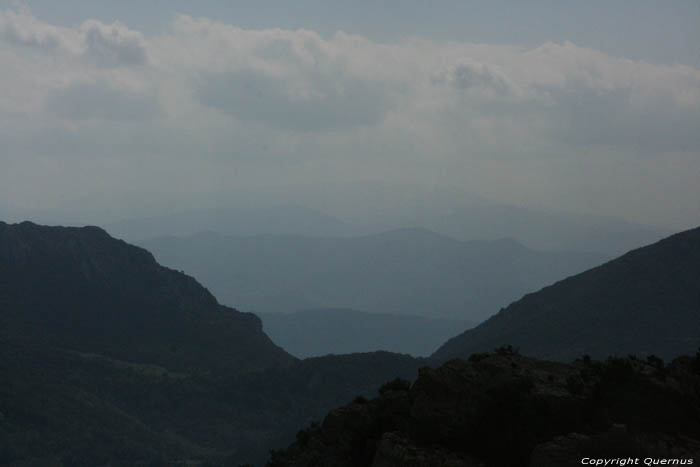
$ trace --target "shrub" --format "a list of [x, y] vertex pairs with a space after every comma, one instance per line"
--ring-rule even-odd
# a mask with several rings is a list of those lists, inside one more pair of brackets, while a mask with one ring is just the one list
[[493, 351], [498, 355], [503, 356], [512, 356], [519, 355], [519, 348], [515, 348], [511, 345], [506, 345], [497, 348]]
[[380, 395], [390, 391], [409, 391], [411, 383], [405, 379], [399, 378], [395, 378], [395, 379], [386, 383], [380, 387], [379, 391]]

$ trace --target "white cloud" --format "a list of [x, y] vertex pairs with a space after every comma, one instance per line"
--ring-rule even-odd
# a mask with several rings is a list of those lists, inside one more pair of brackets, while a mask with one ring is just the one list
[[108, 25], [94, 20], [89, 20], [84, 22], [80, 28], [80, 32], [84, 37], [86, 47], [85, 54], [89, 59], [102, 66], [143, 65], [148, 61], [143, 35], [136, 31], [131, 30], [118, 21]]
[[[488, 166], [502, 168], [505, 161], [523, 174], [555, 158], [584, 170], [560, 171], [571, 177], [583, 171], [594, 177], [610, 157], [630, 163], [674, 153], [690, 154], [685, 167], [692, 172], [693, 159], [700, 159], [700, 70], [685, 66], [664, 66], [612, 56], [568, 43], [547, 43], [535, 48], [412, 39], [386, 45], [340, 31], [326, 38], [310, 30], [248, 30], [202, 18], [178, 16], [163, 34], [147, 37], [119, 22], [108, 24], [89, 19], [77, 28], [60, 27], [37, 20], [29, 11], [0, 11], [0, 113], [10, 123], [0, 130], [0, 143], [14, 152], [0, 157], [29, 160], [31, 153], [49, 159], [52, 152], [92, 158], [102, 147], [105, 155], [130, 161], [142, 155], [146, 164], [170, 164], [171, 171], [205, 167], [214, 174], [252, 183], [259, 174], [302, 182], [320, 178], [337, 179], [350, 175], [421, 179], [426, 175], [453, 183], [471, 182], [475, 191], [491, 189]], [[515, 199], [530, 189], [525, 176], [508, 188]], [[663, 165], [646, 164], [649, 171], [664, 171]], [[11, 130], [30, 122], [33, 126], [11, 134]], [[566, 181], [557, 180], [551, 187], [566, 187]], [[0, 183], [15, 183], [0, 176]]]
[[158, 105], [154, 96], [149, 94], [141, 94], [113, 88], [108, 83], [76, 83], [66, 88], [53, 91], [48, 98], [47, 108], [61, 118], [75, 120], [97, 119], [135, 121], [139, 121], [152, 118], [158, 113]]
[[0, 12], [0, 38], [12, 44], [29, 47], [36, 47], [52, 51], [62, 46], [68, 48], [72, 48], [78, 40], [78, 33], [68, 28], [63, 28], [44, 23], [38, 20], [32, 16], [29, 10], [25, 9], [20, 10], [11, 10]]
[[435, 74], [434, 79], [434, 83], [446, 83], [462, 90], [476, 89], [481, 92], [485, 92], [491, 95], [502, 96], [516, 94], [518, 93], [517, 87], [506, 75], [500, 68], [477, 61], [466, 59], [460, 61]]
[[278, 77], [259, 72], [247, 71], [232, 72], [204, 75], [196, 95], [201, 104], [215, 108], [244, 120], [253, 120], [266, 123], [280, 129], [310, 131], [343, 128], [359, 125], [371, 125], [381, 120], [390, 105], [387, 98], [381, 91], [380, 87], [373, 83], [340, 76], [336, 76], [334, 80], [326, 76], [296, 76]]

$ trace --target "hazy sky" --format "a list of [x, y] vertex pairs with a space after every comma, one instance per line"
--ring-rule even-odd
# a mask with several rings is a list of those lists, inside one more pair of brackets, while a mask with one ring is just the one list
[[505, 202], [614, 216], [651, 224], [686, 227], [700, 223], [700, 1], [563, 2], [336, 2], [32, 1], [21, 3], [0, 0], [0, 205], [46, 210], [76, 200], [176, 200], [245, 190], [266, 193], [272, 187], [301, 185], [325, 187], [356, 181], [398, 182], [459, 189]]

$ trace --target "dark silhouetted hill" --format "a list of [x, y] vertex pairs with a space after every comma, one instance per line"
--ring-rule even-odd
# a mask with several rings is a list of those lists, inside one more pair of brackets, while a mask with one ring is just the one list
[[273, 453], [268, 467], [301, 467], [322, 466], [355, 467], [434, 466], [554, 467], [580, 464], [583, 457], [598, 459], [646, 457], [698, 461], [700, 454], [700, 356], [678, 358], [667, 366], [654, 357], [645, 362], [634, 358], [608, 359], [605, 363], [582, 359], [568, 365], [522, 357], [502, 348], [495, 354], [475, 354], [468, 360], [453, 360], [436, 369], [422, 368], [415, 383], [395, 379], [381, 387], [379, 397], [371, 400], [360, 398], [327, 414], [322, 422], [299, 431], [295, 442], [286, 450]]
[[11, 225], [0, 223], [0, 465], [233, 465], [264, 462], [270, 449], [289, 444], [298, 427], [322, 416], [326, 411], [359, 395], [371, 396], [378, 383], [396, 376], [410, 378], [424, 361], [405, 355], [379, 352], [298, 360], [270, 342], [256, 316], [219, 305], [214, 297], [191, 277], [157, 264], [149, 252], [113, 238], [97, 227], [74, 228], [48, 227], [27, 223]]
[[422, 229], [402, 229], [375, 235], [346, 238], [315, 238], [295, 236], [267, 236], [235, 237], [204, 233], [185, 238], [168, 237], [141, 242], [164, 264], [193, 274], [215, 293], [223, 303], [235, 304], [238, 309], [255, 312], [287, 312], [317, 308], [346, 308], [378, 313], [409, 314], [472, 321], [482, 320], [495, 310], [528, 292], [602, 262], [605, 258], [597, 254], [565, 252], [545, 252], [530, 250], [512, 240], [462, 242]]
[[299, 427], [320, 419], [330, 408], [346, 403], [359, 395], [371, 398], [382, 381], [395, 377], [412, 378], [423, 363], [410, 357], [383, 352], [326, 357], [297, 361], [286, 367], [277, 366], [245, 373], [188, 373], [172, 371], [162, 366], [124, 361], [98, 355], [0, 338], [0, 465], [86, 465], [236, 465], [250, 463], [261, 466], [268, 457], [270, 449], [289, 445]]
[[435, 359], [443, 361], [456, 357], [467, 357], [472, 353], [507, 345], [518, 347], [523, 354], [566, 361], [583, 354], [599, 357], [617, 354], [654, 354], [667, 358], [693, 351], [700, 346], [700, 227], [668, 237], [651, 245], [634, 250], [612, 261], [556, 283], [537, 292], [528, 295], [504, 309], [480, 325], [448, 341], [434, 355]]
[[97, 227], [71, 228], [42, 226], [26, 222], [12, 225], [0, 223], [0, 284], [3, 288], [4, 308], [2, 312], [8, 336], [82, 351], [107, 354], [119, 359], [164, 365], [171, 369], [208, 371], [213, 369], [246, 370], [291, 362], [293, 358], [274, 344], [263, 332], [259, 317], [220, 305], [209, 292], [191, 277], [158, 265], [149, 252], [113, 238]]

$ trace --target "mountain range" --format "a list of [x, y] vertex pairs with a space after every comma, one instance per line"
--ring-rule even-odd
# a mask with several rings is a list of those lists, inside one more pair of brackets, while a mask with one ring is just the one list
[[[98, 227], [72, 228], [0, 223], [0, 400], [0, 465], [237, 465], [241, 464], [316, 465], [323, 458], [335, 465], [425, 465], [439, 462], [468, 465], [556, 465], [595, 446], [602, 455], [698, 456], [700, 429], [697, 424], [698, 356], [682, 356], [666, 366], [660, 358], [695, 353], [700, 343], [700, 229], [685, 231], [522, 297], [480, 325], [448, 341], [429, 360], [388, 352], [330, 355], [299, 360], [269, 340], [258, 317], [219, 304], [212, 294], [189, 275], [159, 265], [148, 251], [113, 238]], [[518, 347], [523, 354], [562, 360], [584, 356], [572, 365], [518, 356]], [[635, 353], [641, 358], [611, 358], [601, 364], [588, 357]], [[431, 248], [413, 258], [429, 269]], [[291, 444], [290, 448], [269, 457], [268, 450]], [[378, 243], [375, 251], [391, 250], [391, 242]], [[499, 250], [506, 251], [515, 244], [507, 241]], [[379, 386], [380, 398], [371, 399]]]
[[463, 242], [422, 229], [401, 229], [374, 235], [343, 238], [318, 238], [284, 235], [249, 236], [245, 237], [203, 233], [184, 238], [166, 237], [139, 242], [164, 264], [194, 274], [224, 302], [250, 312], [288, 312], [317, 308], [345, 308], [370, 312], [419, 315], [428, 317], [478, 321], [530, 291], [600, 263], [607, 257], [593, 253], [533, 251], [510, 239]]

